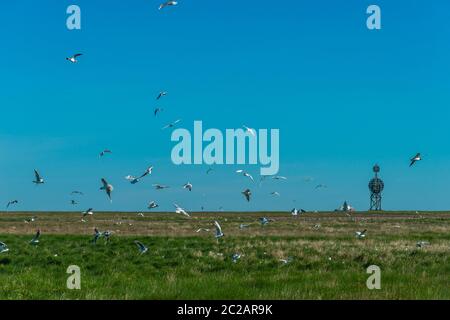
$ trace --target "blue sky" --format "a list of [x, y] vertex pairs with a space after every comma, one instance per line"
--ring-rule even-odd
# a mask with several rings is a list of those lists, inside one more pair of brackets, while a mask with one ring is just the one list
[[[448, 16], [450, 5], [447, 1], [293, 1], [242, 1], [180, 0], [179, 5], [158, 12], [159, 1], [25, 0], [1, 4], [0, 17], [2, 48], [0, 52], [2, 125], [0, 129], [0, 201], [19, 199], [17, 210], [83, 210], [91, 206], [98, 210], [145, 210], [148, 201], [156, 200], [163, 210], [171, 209], [174, 201], [189, 210], [216, 210], [221, 206], [227, 210], [289, 210], [294, 206], [312, 210], [333, 210], [346, 199], [360, 211], [368, 208], [368, 182], [373, 164], [379, 163], [385, 186], [383, 209], [437, 210], [450, 208], [448, 192], [450, 149], [448, 145], [450, 50]], [[205, 128], [239, 128], [244, 124], [257, 128], [280, 128], [280, 174], [289, 177], [285, 182], [270, 181], [261, 187], [234, 173], [237, 168], [244, 168], [257, 177], [260, 166], [219, 166], [212, 175], [205, 175], [206, 166], [173, 166], [170, 157], [170, 131], [161, 131], [162, 126], [178, 118], [182, 118], [181, 127], [191, 129], [195, 120], [202, 120]], [[382, 9], [382, 30], [372, 32], [366, 28], [366, 7], [377, 3]], [[71, 4], [80, 5], [82, 13], [82, 31], [69, 31], [66, 27], [66, 8]], [[134, 186], [123, 178], [128, 174], [138, 175], [150, 165], [155, 165], [154, 174]], [[107, 178], [115, 187], [112, 205], [99, 190], [101, 177]], [[34, 167], [46, 177], [46, 185], [36, 187], [32, 184]], [[85, 191], [76, 208], [69, 205], [71, 190]], [[425, 159], [411, 169], [408, 158], [421, 151]], [[254, 200], [248, 204], [239, 192], [248, 187], [254, 192]], [[70, 64], [64, 58], [77, 52], [84, 53], [78, 64]], [[170, 185], [170, 190], [158, 192], [152, 189], [153, 182]], [[105, 148], [113, 149], [113, 155], [100, 159], [97, 154]], [[180, 188], [187, 180], [195, 185], [191, 194]], [[161, 89], [170, 93], [158, 103], [154, 98]], [[154, 118], [152, 112], [157, 105], [165, 109], [159, 118]], [[314, 190], [318, 183], [329, 185], [326, 190]], [[281, 192], [281, 197], [275, 199], [268, 194], [273, 191]], [[313, 177], [314, 181], [306, 182], [303, 177]]]

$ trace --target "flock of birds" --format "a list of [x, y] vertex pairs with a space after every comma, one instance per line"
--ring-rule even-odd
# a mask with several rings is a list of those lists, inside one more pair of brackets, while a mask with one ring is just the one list
[[[92, 241], [95, 245], [100, 238], [105, 239], [105, 243], [109, 243], [111, 237], [113, 232], [108, 230], [101, 232], [95, 227]], [[149, 166], [142, 174], [137, 176], [132, 175], [128, 175], [124, 178], [132, 184], [135, 184], [145, 177], [152, 174], [153, 166]], [[104, 178], [101, 178], [101, 185], [100, 190], [104, 191], [109, 200], [112, 202], [112, 194], [115, 187]], [[214, 221], [214, 225], [215, 231], [214, 235], [217, 240], [225, 236], [218, 221]], [[191, 216], [189, 212], [174, 202], [175, 212], [191, 219]], [[43, 177], [35, 168], [34, 173], [35, 178], [32, 182], [37, 185], [46, 183]], [[42, 230], [38, 229], [36, 233], [29, 243], [32, 245], [38, 245]], [[148, 252], [148, 247], [139, 241], [135, 241], [136, 246], [141, 254]], [[87, 222], [86, 217], [95, 215], [92, 207], [83, 212], [81, 222]], [[176, 1], [167, 1], [159, 5], [158, 9], [161, 10], [167, 7], [175, 6], [179, 3]], [[246, 201], [250, 202], [252, 197], [251, 189], [247, 188], [241, 192]], [[72, 63], [78, 63], [78, 59], [84, 54], [77, 53], [65, 59]], [[235, 172], [254, 182], [254, 177], [249, 173], [241, 169]], [[410, 167], [422, 159], [421, 154], [418, 153], [410, 159]], [[291, 210], [291, 215], [295, 218], [307, 210], [295, 208]], [[175, 127], [182, 119], [178, 119], [162, 127], [163, 130]], [[275, 221], [266, 217], [261, 217], [258, 222], [263, 226]], [[355, 231], [356, 238], [361, 239], [365, 238], [367, 230]], [[4, 243], [0, 241], [0, 253], [8, 252], [10, 248]], [[256, 135], [256, 130], [244, 125], [243, 127], [246, 132], [254, 136]], [[232, 256], [232, 260], [235, 264], [241, 258], [241, 254], [235, 252]], [[162, 190], [170, 187], [169, 186], [158, 184], [151, 185], [157, 190]], [[159, 207], [156, 201], [152, 201], [147, 205], [148, 209], [154, 209]], [[108, 154], [112, 154], [112, 151], [108, 149], [103, 149], [98, 156], [103, 157]], [[192, 191], [193, 186], [190, 182], [186, 182], [182, 187], [188, 191]], [[167, 95], [168, 91], [160, 91], [155, 100], [159, 100]], [[165, 109], [158, 107], [153, 110], [154, 117], [159, 115]], [[416, 245], [419, 249], [430, 244], [424, 241], [420, 241]], [[6, 208], [18, 204], [19, 200], [12, 200], [7, 203]], [[281, 176], [270, 176], [273, 180], [287, 180], [287, 177]], [[25, 220], [25, 223], [35, 222], [38, 217], [34, 216]], [[286, 259], [280, 259], [280, 262], [286, 264], [292, 261], [291, 256]], [[326, 184], [317, 184], [315, 189], [327, 188]], [[70, 195], [83, 195], [82, 191], [72, 191]], [[240, 224], [238, 229], [245, 229], [250, 226], [247, 224]], [[195, 232], [209, 232], [211, 229], [201, 228]], [[260, 176], [260, 184], [269, 177], [269, 176]], [[275, 196], [280, 196], [280, 192], [274, 191], [269, 194]], [[209, 174], [214, 170], [209, 167], [205, 174]], [[306, 176], [305, 181], [312, 181], [312, 178]], [[76, 200], [71, 200], [72, 206], [77, 204]], [[143, 216], [140, 212], [138, 215]]]

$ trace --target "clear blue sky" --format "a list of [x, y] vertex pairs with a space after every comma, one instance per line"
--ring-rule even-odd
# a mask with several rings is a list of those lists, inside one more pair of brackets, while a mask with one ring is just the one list
[[[208, 210], [216, 210], [221, 206], [228, 210], [289, 210], [295, 206], [311, 210], [333, 210], [346, 199], [359, 210], [368, 210], [368, 182], [373, 164], [379, 163], [385, 184], [383, 209], [450, 209], [448, 183], [450, 179], [449, 116], [450, 40], [449, 1], [372, 1], [352, 0], [332, 1], [180, 0], [178, 6], [158, 11], [159, 0], [116, 1], [76, 0], [72, 1], [22, 0], [1, 3], [0, 98], [2, 124], [0, 128], [0, 201], [19, 199], [17, 210], [83, 210], [91, 206], [98, 210], [145, 210], [149, 200], [156, 200], [163, 209], [171, 209], [174, 201], [189, 210], [198, 210], [202, 205]], [[191, 166], [176, 167], [170, 161], [170, 131], [162, 131], [160, 127], [178, 118], [182, 119], [181, 127], [191, 129], [194, 120], [203, 120], [204, 126], [222, 129], [240, 127], [244, 124], [257, 128], [280, 128], [280, 174], [289, 177], [285, 182], [270, 181], [261, 187], [234, 173], [240, 166], [221, 166], [211, 175], [205, 175], [207, 167]], [[382, 31], [371, 31], [366, 28], [366, 7], [376, 3], [382, 8]], [[80, 5], [82, 12], [82, 31], [69, 31], [66, 27], [66, 7], [71, 4]], [[154, 174], [134, 186], [123, 178], [128, 174], [138, 175], [149, 165], [155, 165]], [[101, 177], [107, 178], [115, 187], [112, 205], [99, 190]], [[69, 205], [71, 191], [78, 189], [86, 193], [75, 208]], [[40, 169], [47, 184], [36, 187], [32, 184], [34, 168]], [[421, 151], [425, 159], [411, 169], [408, 158]], [[254, 200], [248, 204], [239, 192], [248, 187], [254, 192]], [[71, 64], [64, 58], [76, 52], [84, 53], [78, 64]], [[154, 182], [170, 185], [171, 189], [157, 193], [151, 186]], [[98, 153], [105, 148], [113, 149], [113, 155], [99, 160]], [[169, 95], [156, 104], [155, 97], [160, 90], [167, 90]], [[152, 113], [155, 106], [164, 107], [164, 112], [156, 120]], [[191, 193], [180, 188], [187, 180], [195, 185]], [[259, 172], [259, 166], [243, 166], [256, 177]], [[320, 183], [328, 185], [328, 190], [313, 190]], [[279, 199], [268, 196], [271, 191], [281, 192]], [[315, 178], [311, 183], [303, 181], [306, 176]]]

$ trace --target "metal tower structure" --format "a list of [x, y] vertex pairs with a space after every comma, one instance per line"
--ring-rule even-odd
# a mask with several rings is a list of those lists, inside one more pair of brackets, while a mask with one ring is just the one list
[[370, 209], [368, 210], [380, 211], [382, 210], [381, 206], [382, 198], [381, 192], [383, 191], [384, 187], [384, 183], [378, 176], [379, 170], [380, 172], [380, 168], [377, 164], [373, 167], [373, 171], [375, 174], [374, 178], [371, 179], [368, 186], [371, 193], [370, 194]]

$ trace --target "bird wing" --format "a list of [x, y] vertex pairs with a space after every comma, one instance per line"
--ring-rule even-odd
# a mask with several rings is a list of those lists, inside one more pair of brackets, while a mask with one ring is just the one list
[[108, 182], [103, 178], [102, 177], [101, 181], [103, 185], [104, 186], [102, 187], [106, 189], [108, 185]]
[[34, 170], [36, 181], [39, 181], [41, 178], [37, 170], [36, 169]]
[[144, 244], [138, 241], [135, 241], [136, 244], [140, 250], [145, 250], [146, 248]]
[[214, 223], [216, 230], [216, 234], [222, 234], [222, 230], [220, 224], [219, 225], [218, 221], [214, 221]]
[[73, 56], [74, 58], [78, 57], [82, 55], [81, 53], [78, 53]]

